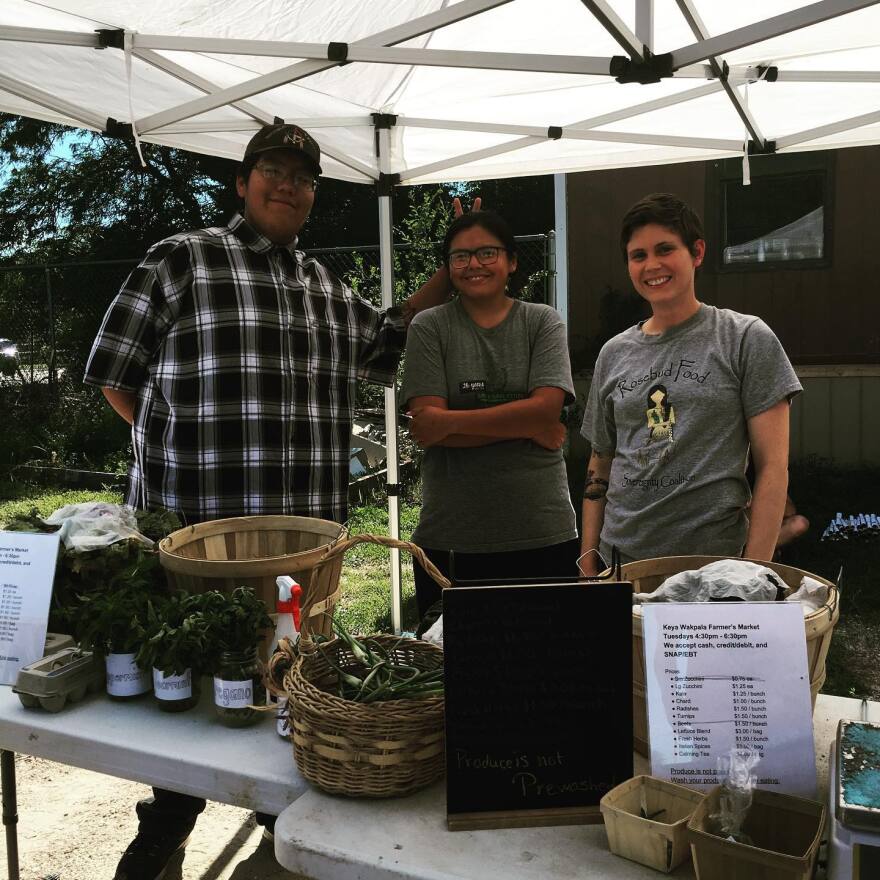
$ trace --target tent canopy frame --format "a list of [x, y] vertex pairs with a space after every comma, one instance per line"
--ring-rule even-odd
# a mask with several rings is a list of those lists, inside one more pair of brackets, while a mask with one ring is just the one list
[[[0, 91], [24, 101], [53, 121], [62, 120], [109, 135], [174, 145], [189, 135], [200, 135], [199, 149], [219, 155], [231, 155], [226, 133], [251, 133], [264, 124], [285, 119], [250, 99], [350, 63], [528, 73], [612, 79], [624, 84], [696, 79], [705, 83], [558, 125], [536, 125], [521, 121], [475, 120], [389, 112], [393, 106], [364, 107], [338, 97], [339, 114], [312, 119], [306, 111], [294, 120], [311, 131], [374, 129], [374, 155], [354, 155], [352, 148], [320, 141], [322, 152], [356, 180], [378, 186], [382, 305], [391, 306], [393, 294], [391, 188], [399, 184], [437, 180], [445, 172], [458, 179], [470, 164], [554, 141], [601, 142], [690, 150], [698, 154], [659, 161], [813, 148], [816, 140], [880, 123], [880, 111], [864, 112], [768, 137], [742, 91], [753, 84], [762, 89], [774, 83], [880, 84], [880, 62], [877, 69], [793, 69], [770, 58], [729, 65], [724, 55], [878, 5], [878, 0], [821, 0], [711, 36], [694, 0], [675, 0], [694, 40], [670, 52], [654, 55], [655, 11], [653, 0], [635, 0], [634, 29], [628, 26], [610, 0], [581, 0], [584, 9], [626, 54], [606, 56], [461, 50], [399, 45], [516, 2], [512, 0], [461, 0], [353, 41], [301, 42], [158, 34], [103, 27], [90, 32], [0, 24], [0, 41], [124, 52], [130, 99], [132, 59], [202, 94], [123, 123], [7, 72], [0, 74]], [[742, 138], [609, 130], [607, 126], [704, 98], [722, 91], [745, 131]], [[224, 87], [182, 63], [190, 56], [244, 56], [296, 61]], [[397, 159], [395, 137], [400, 128], [460, 133], [467, 146], [406, 165]], [[386, 392], [389, 513], [393, 538], [398, 536], [397, 407], [393, 388]], [[399, 556], [392, 550], [392, 623], [399, 631], [401, 619]], [[225, 107], [234, 115], [221, 121], [202, 115]], [[475, 147], [474, 136], [497, 136], [503, 140]]]

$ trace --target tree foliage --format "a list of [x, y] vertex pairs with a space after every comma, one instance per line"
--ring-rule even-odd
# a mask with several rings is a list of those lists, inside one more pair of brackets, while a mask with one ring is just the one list
[[50, 260], [99, 259], [140, 256], [147, 245], [182, 229], [217, 224], [235, 209], [237, 202], [229, 182], [234, 177], [235, 163], [228, 160], [192, 154], [162, 146], [142, 144], [147, 167], [141, 167], [133, 142], [19, 117], [0, 115], [0, 157], [5, 169], [0, 190], [0, 240], [7, 255]]

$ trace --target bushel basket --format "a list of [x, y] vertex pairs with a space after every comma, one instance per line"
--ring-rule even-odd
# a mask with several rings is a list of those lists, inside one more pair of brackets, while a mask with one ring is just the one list
[[229, 593], [239, 586], [250, 586], [271, 610], [275, 607], [277, 596], [276, 578], [280, 575], [292, 576], [300, 583], [318, 621], [316, 625], [323, 634], [330, 635], [330, 618], [319, 614], [325, 610], [332, 612], [338, 592], [341, 557], [334, 557], [335, 563], [318, 567], [328, 548], [348, 534], [340, 523], [315, 518], [283, 515], [263, 515], [213, 520], [185, 527], [170, 534], [159, 543], [160, 562], [172, 587], [198, 593], [213, 590]]
[[[442, 696], [361, 703], [336, 696], [337, 668], [345, 671], [358, 665], [347, 642], [338, 638], [317, 644], [309, 636], [318, 621], [310, 617], [308, 607], [303, 608], [303, 633], [299, 645], [299, 657], [283, 677], [283, 689], [289, 700], [290, 733], [297, 768], [308, 781], [327, 792], [358, 797], [387, 797], [411, 794], [443, 775], [445, 765], [444, 742], [444, 700]], [[429, 671], [443, 665], [442, 649], [419, 640], [388, 635], [373, 636], [396, 662]], [[442, 588], [450, 584], [414, 544], [380, 536], [363, 535], [339, 542], [327, 551], [319, 566], [330, 565], [350, 548], [364, 541], [404, 549], [412, 553]], [[270, 679], [276, 662], [270, 663]]]

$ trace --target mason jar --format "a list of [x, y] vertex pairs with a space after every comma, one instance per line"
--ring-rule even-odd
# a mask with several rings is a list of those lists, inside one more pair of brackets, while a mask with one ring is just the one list
[[217, 715], [221, 722], [230, 727], [242, 727], [257, 722], [263, 713], [252, 707], [266, 705], [266, 693], [255, 648], [245, 652], [224, 652], [220, 654], [219, 665], [214, 675], [214, 702]]
[[168, 712], [180, 712], [193, 708], [199, 702], [200, 690], [198, 676], [193, 674], [192, 668], [188, 668], [180, 675], [165, 675], [161, 670], [154, 667], [152, 671], [153, 678], [154, 700], [160, 710]]
[[135, 662], [135, 653], [118, 653], [112, 652], [107, 654], [105, 659], [106, 669], [106, 688], [109, 697], [114, 700], [124, 701], [136, 699], [151, 690], [151, 683], [149, 671], [140, 669]]

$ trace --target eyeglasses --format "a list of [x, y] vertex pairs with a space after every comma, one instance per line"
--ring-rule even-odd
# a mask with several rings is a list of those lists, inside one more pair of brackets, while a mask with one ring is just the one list
[[267, 181], [270, 181], [277, 185], [287, 182], [294, 188], [309, 192], [315, 192], [319, 181], [313, 176], [300, 171], [289, 172], [280, 166], [265, 162], [258, 162], [255, 167]]
[[473, 250], [461, 249], [450, 251], [448, 255], [448, 263], [453, 268], [459, 269], [466, 268], [469, 264], [472, 256], [475, 256], [480, 265], [491, 265], [498, 261], [499, 254], [503, 252], [507, 253], [507, 249], [500, 246], [485, 246]]

